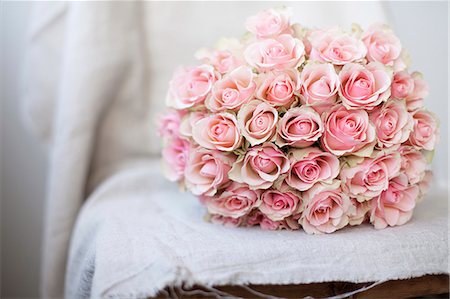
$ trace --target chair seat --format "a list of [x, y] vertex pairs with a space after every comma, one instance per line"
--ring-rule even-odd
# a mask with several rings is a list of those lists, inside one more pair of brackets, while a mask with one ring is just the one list
[[427, 275], [408, 279], [398, 280], [392, 280], [378, 284], [374, 283], [329, 282], [291, 285], [261, 285], [233, 286], [227, 285], [217, 287], [213, 290], [207, 287], [195, 286], [189, 289], [169, 287], [159, 292], [157, 298], [215, 298], [219, 295], [226, 297], [253, 298], [258, 297], [271, 298], [269, 297], [288, 298], [327, 298], [331, 297], [346, 298], [363, 298], [367, 299], [392, 298], [409, 298], [423, 296], [432, 296], [432, 298], [449, 298], [449, 276], [445, 274], [438, 275]]
[[264, 285], [321, 283], [334, 281], [355, 283], [378, 282], [437, 274], [448, 273], [448, 251], [447, 202], [445, 196], [430, 196], [418, 206], [412, 220], [405, 225], [376, 231], [370, 224], [354, 227], [348, 227], [329, 235], [308, 235], [302, 231], [265, 231], [258, 228], [229, 228], [205, 222], [203, 218], [205, 212], [194, 196], [187, 192], [180, 192], [175, 184], [166, 181], [161, 174], [158, 160], [142, 161], [141, 166], [124, 170], [107, 180], [90, 196], [78, 218], [71, 244], [66, 283], [66, 293], [67, 297], [108, 296], [135, 297], [154, 296], [167, 286], [210, 286], [251, 284]]

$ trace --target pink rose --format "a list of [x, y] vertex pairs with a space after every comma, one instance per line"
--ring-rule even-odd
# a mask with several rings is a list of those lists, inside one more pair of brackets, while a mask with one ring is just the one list
[[285, 154], [272, 143], [264, 143], [264, 144], [254, 147], [249, 148], [245, 155], [240, 157], [234, 165], [229, 173], [229, 178], [236, 182], [248, 184], [251, 189], [266, 189], [270, 188], [278, 177], [289, 170], [289, 162]]
[[237, 120], [233, 114], [227, 113], [221, 113], [217, 114], [212, 114], [201, 119], [196, 122], [192, 130], [193, 139], [201, 146], [208, 149], [215, 149], [223, 151], [232, 151], [236, 149], [241, 145], [242, 137], [238, 129]]
[[326, 31], [317, 30], [310, 33], [308, 37], [311, 43], [310, 60], [331, 63], [337, 65], [344, 65], [348, 63], [361, 60], [365, 57], [367, 50], [362, 41], [350, 35], [345, 33], [338, 29], [334, 28]]
[[371, 202], [369, 201], [360, 202], [355, 199], [350, 199], [353, 206], [354, 207], [350, 208], [348, 213], [349, 219], [349, 224], [353, 226], [355, 225], [359, 225], [365, 220], [366, 220], [368, 212], [371, 210]]
[[271, 220], [268, 216], [264, 216], [261, 220], [259, 224], [262, 230], [281, 230], [285, 229], [286, 230], [298, 230], [300, 229], [300, 225], [298, 224], [298, 220], [295, 220], [290, 217], [287, 217], [286, 219], [278, 221]]
[[406, 100], [406, 104], [409, 111], [412, 111], [423, 107], [423, 102], [424, 98], [428, 96], [429, 91], [428, 88], [428, 84], [423, 79], [421, 74], [417, 72], [415, 72], [411, 74], [411, 75], [414, 81], [414, 88], [412, 92], [405, 98]]
[[418, 184], [419, 189], [420, 191], [420, 195], [417, 199], [416, 202], [421, 202], [419, 201], [423, 200], [425, 193], [427, 193], [430, 188], [432, 182], [433, 176], [433, 175], [432, 171], [428, 170], [426, 170], [424, 175], [422, 179]]
[[370, 61], [374, 61], [379, 62], [385, 65], [393, 66], [395, 60], [399, 58], [401, 51], [402, 47], [400, 41], [388, 27], [382, 25], [376, 24], [368, 28], [368, 29], [363, 35], [362, 39], [367, 48], [367, 53], [366, 58]]
[[274, 9], [269, 9], [261, 11], [256, 15], [248, 18], [246, 22], [246, 26], [247, 30], [254, 34], [257, 38], [264, 38], [275, 37], [281, 34], [286, 33], [291, 33], [292, 31], [290, 28], [290, 18], [292, 14], [291, 10], [288, 8], [276, 8]]
[[415, 206], [416, 199], [419, 195], [419, 190], [418, 185], [408, 186], [408, 180], [406, 176], [402, 174], [392, 179], [389, 183], [387, 190], [383, 191], [378, 197], [373, 199], [372, 203], [372, 207], [370, 220], [376, 229], [382, 229], [388, 226], [404, 225], [412, 216], [413, 210]]
[[340, 83], [339, 78], [332, 64], [324, 64], [310, 63], [305, 66], [301, 74], [301, 94], [305, 97], [301, 98], [305, 101], [302, 103], [311, 106], [326, 106], [330, 107], [335, 103]]
[[304, 106], [289, 109], [280, 120], [278, 124], [277, 131], [276, 144], [281, 147], [287, 145], [294, 147], [307, 147], [315, 143], [322, 135], [324, 128], [320, 115], [310, 107]]
[[422, 79], [422, 75], [420, 73], [416, 72], [409, 74], [405, 71], [401, 71], [394, 74], [393, 81], [391, 87], [391, 94], [393, 98], [406, 100], [406, 105], [409, 111], [413, 111], [423, 106], [423, 99], [428, 96], [428, 84]]
[[226, 227], [237, 227], [241, 226], [244, 222], [244, 217], [235, 218], [231, 217], [228, 217], [216, 214], [214, 214], [209, 216], [209, 219], [212, 223], [216, 224], [220, 224]]
[[312, 148], [300, 149], [293, 149], [289, 151], [288, 156], [291, 166], [285, 180], [289, 186], [300, 191], [305, 191], [311, 188], [315, 183], [319, 182], [330, 183], [338, 176], [340, 168], [338, 158], [332, 154], [321, 150], [319, 148], [311, 147]]
[[260, 202], [260, 192], [258, 191], [250, 190], [247, 185], [239, 184], [234, 182], [227, 187], [223, 192], [216, 196], [202, 196], [201, 200], [205, 205], [210, 213], [227, 217], [238, 218], [245, 215], [254, 208], [259, 206]]
[[273, 106], [282, 106], [288, 108], [294, 100], [294, 93], [298, 90], [300, 86], [300, 82], [299, 77], [297, 70], [293, 69], [290, 69], [282, 71], [274, 71], [260, 74], [259, 79], [259, 86], [256, 93], [256, 97], [260, 99], [264, 100]]
[[357, 158], [352, 160], [348, 160], [347, 167], [341, 168], [340, 176], [343, 191], [351, 197], [356, 199], [361, 202], [372, 199], [388, 188], [389, 180], [399, 174], [401, 163], [401, 158], [398, 152], [395, 152], [387, 154], [381, 151], [376, 153], [374, 158], [361, 158]]
[[393, 98], [400, 99], [405, 99], [412, 94], [412, 93], [414, 89], [414, 80], [410, 74], [406, 71], [402, 71], [394, 74], [394, 75], [391, 87], [391, 94]]
[[393, 148], [397, 147], [408, 139], [413, 127], [413, 123], [411, 115], [408, 112], [405, 103], [399, 100], [390, 100], [381, 107], [373, 112], [370, 116], [371, 121], [375, 125], [378, 143], [378, 148]]
[[207, 116], [206, 112], [204, 111], [195, 111], [189, 113], [182, 118], [181, 121], [179, 128], [179, 132], [181, 137], [187, 138], [191, 138], [192, 136], [192, 129], [195, 125], [196, 122], [202, 119]]
[[299, 230], [300, 227], [298, 221], [300, 214], [295, 215], [287, 217], [283, 220], [277, 221], [272, 220], [260, 211], [258, 210], [253, 210], [247, 218], [247, 225], [250, 226], [260, 225], [261, 229], [266, 230], [277, 230], [282, 229], [295, 230]]
[[258, 209], [255, 209], [251, 211], [250, 212], [246, 218], [246, 225], [249, 226], [254, 226], [259, 225], [264, 218], [268, 218]]
[[255, 100], [243, 105], [238, 114], [238, 125], [242, 134], [252, 146], [271, 140], [275, 133], [278, 120], [278, 113], [276, 109], [265, 102]]
[[205, 64], [195, 67], [183, 68], [181, 67], [176, 70], [170, 82], [169, 90], [166, 101], [167, 105], [176, 109], [185, 109], [203, 103], [206, 97], [211, 90], [213, 83], [217, 80], [217, 76], [214, 70], [211, 66]]
[[346, 64], [339, 74], [341, 85], [339, 90], [339, 94], [345, 107], [348, 109], [363, 109], [370, 110], [388, 99], [390, 95], [390, 90], [391, 78], [383, 65], [376, 62], [372, 62], [365, 66], [358, 64]]
[[279, 224], [278, 229], [295, 230], [299, 230], [300, 228], [299, 220], [301, 216], [301, 214], [296, 214], [285, 218], [284, 220], [278, 221]]
[[302, 42], [288, 34], [284, 34], [272, 39], [266, 39], [252, 43], [247, 48], [244, 53], [245, 58], [248, 64], [253, 67], [258, 69], [260, 71], [265, 71], [274, 69], [281, 70], [288, 68], [297, 68], [304, 60], [304, 46]]
[[186, 165], [189, 155], [190, 146], [189, 142], [183, 139], [175, 137], [176, 138], [171, 139], [164, 149], [162, 151], [162, 155], [163, 159], [162, 162], [162, 166], [163, 172], [167, 178], [171, 181], [178, 181], [183, 178]]
[[236, 158], [233, 154], [226, 154], [218, 151], [214, 151], [201, 148], [195, 148], [191, 150], [185, 170], [185, 180], [187, 188], [195, 195], [200, 195], [202, 194], [210, 196], [214, 195], [218, 189], [222, 188], [229, 182], [228, 173], [231, 169], [231, 165], [235, 162]]
[[214, 84], [211, 95], [206, 100], [205, 104], [208, 109], [214, 112], [229, 110], [235, 110], [240, 109], [241, 105], [249, 101], [253, 96], [256, 86], [255, 82], [252, 81], [254, 76], [251, 69], [245, 66], [241, 66], [231, 72], [223, 78]]
[[416, 184], [420, 182], [423, 178], [425, 174], [427, 167], [427, 161], [424, 155], [418, 150], [413, 147], [409, 146], [401, 146], [398, 151], [401, 156], [401, 167], [400, 172], [406, 175], [410, 184]]
[[332, 108], [330, 112], [322, 114], [325, 130], [321, 139], [322, 148], [332, 153], [337, 156], [352, 154], [362, 156], [370, 156], [372, 152], [376, 137], [375, 129], [369, 121], [369, 116], [365, 110], [347, 110], [343, 105], [337, 105]]
[[324, 184], [320, 183], [315, 185], [310, 189], [303, 193], [303, 199], [305, 203], [304, 209], [302, 217], [299, 221], [306, 233], [310, 234], [331, 233], [342, 228], [348, 224], [349, 220], [347, 213], [351, 206], [350, 198], [340, 189], [340, 181], [336, 180], [331, 184]]
[[409, 139], [409, 143], [418, 149], [424, 149], [430, 151], [434, 150], [436, 144], [438, 140], [438, 125], [437, 120], [434, 115], [427, 111], [422, 109], [412, 112], [413, 121], [414, 123], [413, 130], [410, 135]]
[[295, 193], [294, 191], [281, 191], [273, 189], [269, 189], [262, 194], [261, 199], [261, 204], [259, 207], [260, 211], [264, 213], [268, 218], [274, 221], [279, 221], [284, 219], [287, 217], [300, 212], [302, 201], [300, 195]]
[[183, 115], [177, 112], [179, 111], [169, 111], [158, 119], [158, 127], [159, 135], [164, 138], [170, 138], [175, 137], [179, 135], [179, 129], [181, 121], [181, 116]]
[[242, 64], [242, 62], [231, 50], [227, 49], [228, 50], [213, 50], [215, 51], [203, 50], [197, 54], [197, 58], [203, 61], [203, 63], [211, 64], [219, 73], [224, 74], [236, 68]]
[[280, 221], [276, 221], [272, 220], [266, 216], [264, 215], [263, 215], [259, 223], [260, 227], [264, 230], [277, 230], [280, 226]]

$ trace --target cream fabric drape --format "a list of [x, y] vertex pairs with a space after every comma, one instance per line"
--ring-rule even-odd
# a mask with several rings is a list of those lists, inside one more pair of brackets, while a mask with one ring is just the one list
[[146, 68], [147, 53], [145, 47], [146, 38], [142, 21], [142, 4], [133, 3], [38, 3], [32, 22], [28, 61], [28, 83], [25, 102], [30, 126], [49, 144], [50, 156], [50, 173], [46, 211], [42, 274], [43, 280], [42, 288], [44, 297], [61, 297], [63, 293], [64, 277], [67, 260], [67, 253], [72, 230], [78, 212], [86, 197], [98, 183], [127, 164], [132, 164], [135, 158], [151, 154], [151, 143], [148, 134], [152, 126], [148, 111]]

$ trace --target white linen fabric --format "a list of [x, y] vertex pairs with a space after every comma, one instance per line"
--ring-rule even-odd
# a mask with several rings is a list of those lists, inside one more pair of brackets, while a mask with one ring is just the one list
[[[414, 276], [444, 271], [445, 220], [441, 214], [429, 221], [425, 216], [438, 211], [423, 207], [422, 215], [405, 227], [375, 233], [367, 227], [350, 230], [330, 236], [308, 237], [304, 233], [270, 232], [250, 229], [232, 230], [215, 226], [202, 222], [202, 211], [191, 195], [177, 193], [175, 185], [162, 181], [160, 170], [154, 163], [144, 162], [158, 155], [160, 149], [153, 119], [163, 110], [166, 89], [172, 72], [177, 65], [194, 63], [193, 54], [198, 47], [212, 45], [220, 36], [241, 36], [245, 17], [280, 3], [256, 2], [234, 3], [174, 2], [36, 3], [31, 22], [25, 87], [25, 114], [28, 125], [49, 147], [51, 159], [45, 227], [42, 275], [42, 295], [46, 298], [63, 296], [66, 280], [66, 296], [73, 297], [116, 295], [126, 297], [139, 297], [153, 294], [168, 283], [192, 282], [213, 283], [281, 283], [337, 280], [364, 281]], [[308, 26], [350, 25], [353, 21], [365, 25], [378, 21], [386, 21], [381, 4], [376, 2], [355, 3], [351, 2], [289, 2], [294, 9], [294, 20]], [[77, 215], [88, 197], [82, 215]], [[71, 253], [68, 259], [70, 238]], [[342, 267], [356, 265], [350, 269]]]
[[71, 298], [99, 297], [140, 298], [151, 296], [166, 285], [195, 284], [207, 285], [242, 284], [289, 284], [330, 281], [373, 282], [447, 272], [448, 259], [447, 234], [447, 204], [445, 196], [429, 198], [419, 205], [413, 219], [406, 225], [377, 231], [369, 224], [344, 229], [330, 235], [309, 235], [302, 231], [265, 231], [258, 228], [231, 228], [206, 222], [202, 219], [206, 211], [191, 193], [180, 193], [176, 186], [159, 175], [159, 161], [142, 161], [142, 165], [121, 172], [105, 181], [92, 195], [81, 211], [73, 238], [68, 267], [66, 297]]

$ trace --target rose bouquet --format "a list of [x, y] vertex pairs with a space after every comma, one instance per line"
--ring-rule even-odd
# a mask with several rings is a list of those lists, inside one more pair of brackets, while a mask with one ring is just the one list
[[428, 164], [438, 138], [437, 119], [423, 107], [423, 99], [428, 95], [427, 86], [418, 72], [408, 72], [408, 57], [399, 40], [386, 25], [374, 25], [365, 30], [356, 25], [347, 31], [340, 28], [310, 29], [290, 23], [290, 10], [286, 8], [264, 10], [246, 21], [247, 33], [240, 39], [221, 39], [215, 49], [200, 49], [196, 55], [200, 62], [198, 66], [178, 68], [173, 75], [167, 97], [168, 112], [160, 120], [160, 134], [163, 140], [163, 169], [168, 179], [175, 181], [198, 197], [207, 210], [209, 221], [230, 226], [260, 226], [264, 229], [303, 229], [308, 233], [330, 233], [349, 225], [358, 225], [367, 220], [378, 229], [406, 223], [411, 217], [416, 203], [422, 198], [431, 178]]

